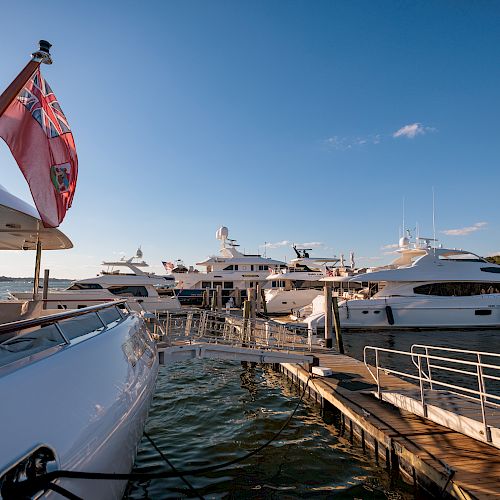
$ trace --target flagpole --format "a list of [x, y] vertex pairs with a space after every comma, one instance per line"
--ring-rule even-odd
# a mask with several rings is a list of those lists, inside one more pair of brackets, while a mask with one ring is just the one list
[[47, 64], [53, 64], [49, 50], [52, 45], [48, 42], [44, 40], [39, 40], [39, 50], [32, 54], [32, 58], [8, 87], [0, 96], [0, 116], [3, 115], [6, 110], [22, 89], [28, 80], [42, 63]]

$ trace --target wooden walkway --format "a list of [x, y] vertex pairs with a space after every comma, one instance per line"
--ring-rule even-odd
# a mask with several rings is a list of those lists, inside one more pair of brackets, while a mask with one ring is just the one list
[[[362, 362], [350, 357], [320, 350], [314, 353], [319, 359], [319, 365], [332, 369], [333, 377], [309, 379], [309, 394], [325, 406], [329, 404], [341, 412], [342, 432], [347, 432], [351, 440], [358, 440], [364, 449], [371, 449], [377, 462], [383, 461], [394, 472], [401, 473], [404, 478], [413, 482], [439, 498], [449, 495], [456, 498], [500, 498], [500, 450], [492, 446], [459, 433], [409, 412], [380, 401], [369, 393], [377, 388]], [[382, 374], [383, 388], [394, 392], [414, 390], [416, 386], [393, 376]], [[281, 369], [287, 376], [302, 386], [308, 379], [309, 373], [297, 364], [282, 364]]]

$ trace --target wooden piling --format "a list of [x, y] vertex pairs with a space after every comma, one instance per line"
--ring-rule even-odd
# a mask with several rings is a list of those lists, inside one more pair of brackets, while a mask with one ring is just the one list
[[238, 288], [237, 287], [234, 291], [235, 307], [237, 308], [241, 308], [242, 304], [241, 295], [241, 290]]
[[49, 284], [49, 269], [45, 269], [44, 272], [44, 277], [43, 288], [42, 297], [43, 303], [42, 307], [43, 309], [47, 309], [48, 288]]
[[325, 346], [329, 348], [333, 347], [332, 336], [333, 327], [332, 316], [333, 311], [332, 302], [332, 287], [331, 282], [325, 282], [324, 289], [324, 307], [325, 327], [325, 331], [324, 335], [325, 341]]
[[260, 291], [262, 304], [263, 313], [266, 315], [268, 314], [267, 311], [267, 304], [265, 295], [265, 291], [262, 287]]
[[219, 313], [222, 309], [222, 287], [221, 285], [217, 285], [216, 288], [216, 308]]
[[337, 348], [339, 353], [344, 354], [344, 348], [340, 321], [338, 303], [338, 298], [336, 297], [332, 297], [333, 315], [335, 332], [336, 338]]

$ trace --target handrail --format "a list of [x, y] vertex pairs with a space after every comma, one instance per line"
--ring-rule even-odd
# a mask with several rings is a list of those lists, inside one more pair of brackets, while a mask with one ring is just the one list
[[[448, 389], [451, 394], [481, 402], [481, 415], [485, 439], [491, 443], [491, 433], [487, 422], [486, 403], [500, 408], [500, 395], [488, 393], [485, 386], [485, 379], [494, 380], [500, 380], [499, 376], [484, 374], [483, 369], [495, 370], [500, 373], [500, 366], [483, 362], [481, 357], [487, 357], [500, 358], [500, 354], [496, 353], [467, 350], [417, 344], [413, 344], [409, 352], [371, 346], [364, 346], [364, 364], [371, 376], [377, 384], [377, 395], [380, 400], [382, 391], [380, 380], [380, 369], [387, 374], [399, 375], [419, 382], [420, 398], [424, 415], [427, 416], [426, 390], [425, 383], [432, 391], [437, 386]], [[380, 365], [378, 354], [382, 352], [410, 357], [413, 364], [417, 370], [417, 375], [407, 373]], [[465, 386], [438, 380], [431, 369], [445, 371], [475, 378], [477, 382], [477, 389], [471, 389]], [[478, 357], [476, 361], [471, 361], [463, 359], [441, 356], [429, 353], [433, 350], [438, 351], [465, 354]], [[375, 353], [375, 373], [368, 362], [368, 351]], [[450, 364], [455, 364], [455, 368], [438, 363], [443, 362]], [[424, 368], [422, 360], [426, 360], [427, 372]], [[425, 353], [417, 353], [416, 349], [423, 349]], [[466, 367], [472, 367], [476, 370], [467, 370]]]
[[1, 324], [0, 325], [0, 334], [21, 330], [32, 327], [43, 326], [63, 320], [79, 316], [114, 306], [127, 303], [127, 299], [119, 299], [112, 302], [108, 302], [83, 308], [66, 311], [50, 315]]

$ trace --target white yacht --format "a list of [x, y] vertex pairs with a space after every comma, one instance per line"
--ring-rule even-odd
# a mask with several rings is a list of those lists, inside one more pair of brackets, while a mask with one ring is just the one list
[[[69, 498], [121, 499], [126, 486], [126, 481], [102, 481], [60, 478], [27, 494], [15, 489], [27, 478], [36, 479], [47, 471], [64, 470], [83, 472], [127, 473], [131, 470], [155, 386], [158, 367], [156, 346], [142, 318], [127, 308], [124, 300], [106, 303], [78, 310], [52, 311], [37, 297], [37, 287], [26, 301], [0, 301], [0, 384], [0, 400], [2, 404], [0, 426], [3, 430], [0, 449], [0, 491], [3, 498], [19, 498], [60, 497], [52, 489]], [[37, 250], [37, 270], [41, 249], [50, 250], [72, 248], [72, 242], [58, 229], [44, 228], [38, 213], [34, 208], [0, 188], [0, 250]], [[39, 274], [35, 270], [35, 283]]]
[[[149, 265], [143, 260], [143, 254], [140, 247], [134, 257], [117, 261], [103, 262], [107, 269], [94, 278], [89, 278], [76, 281], [66, 290], [48, 292], [46, 307], [58, 309], [76, 309], [108, 301], [113, 301], [119, 298], [127, 298], [128, 305], [137, 312], [164, 313], [168, 311], [179, 309], [181, 305], [173, 290], [174, 280], [173, 276], [159, 276], [142, 270]], [[32, 294], [25, 292], [17, 292], [11, 294], [16, 300], [27, 300]]]
[[221, 246], [219, 255], [210, 257], [203, 261], [196, 263], [196, 265], [205, 268], [205, 271], [199, 271], [192, 267], [188, 268], [179, 261], [175, 264], [167, 262], [164, 265], [176, 282], [176, 288], [181, 290], [178, 296], [182, 303], [183, 299], [189, 300], [190, 297], [201, 297], [202, 292], [207, 288], [212, 290], [221, 285], [225, 298], [236, 289], [245, 290], [258, 284], [265, 288], [271, 287], [271, 283], [267, 280], [270, 270], [275, 267], [284, 265], [284, 262], [263, 257], [259, 254], [250, 254], [242, 253], [238, 250], [239, 246], [234, 239], [229, 239], [228, 227], [220, 227], [216, 233], [216, 239], [220, 240]]
[[[386, 329], [419, 328], [500, 328], [500, 265], [490, 263], [474, 253], [463, 250], [433, 247], [429, 238], [419, 238], [413, 246], [405, 236], [400, 241], [399, 258], [390, 265], [352, 278], [365, 284], [369, 295], [363, 299], [343, 301], [339, 303], [340, 323], [343, 328], [376, 328]], [[312, 315], [305, 320], [312, 331], [324, 326], [323, 302], [318, 298]]]
[[293, 248], [296, 254], [296, 258], [292, 259], [287, 266], [280, 266], [271, 270], [271, 274], [267, 278], [272, 288], [265, 291], [267, 314], [291, 314], [295, 309], [299, 309], [311, 303], [318, 295], [322, 294], [323, 284], [320, 280], [324, 278], [329, 274], [334, 272], [335, 266], [342, 260], [336, 257], [311, 257], [309, 253], [312, 249], [299, 249], [294, 244]]

